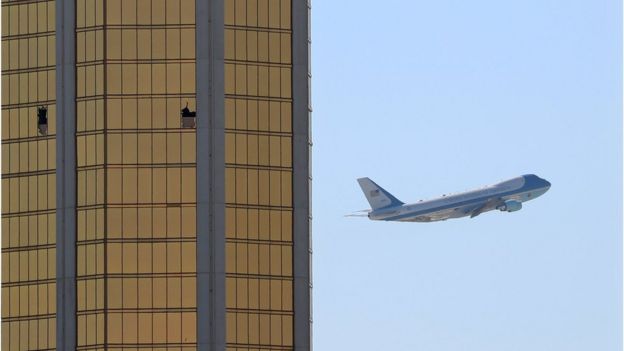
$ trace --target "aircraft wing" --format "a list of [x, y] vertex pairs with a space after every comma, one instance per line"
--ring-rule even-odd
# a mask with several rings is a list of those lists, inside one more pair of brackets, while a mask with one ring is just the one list
[[472, 211], [470, 217], [471, 218], [473, 218], [490, 209], [494, 208], [500, 204], [502, 202], [500, 198], [492, 198], [487, 201], [473, 210]]

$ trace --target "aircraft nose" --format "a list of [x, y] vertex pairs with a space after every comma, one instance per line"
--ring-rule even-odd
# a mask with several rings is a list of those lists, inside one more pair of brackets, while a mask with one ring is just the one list
[[542, 179], [542, 180], [544, 184], [544, 186], [549, 188], [551, 187], [551, 183], [548, 181], [544, 179]]

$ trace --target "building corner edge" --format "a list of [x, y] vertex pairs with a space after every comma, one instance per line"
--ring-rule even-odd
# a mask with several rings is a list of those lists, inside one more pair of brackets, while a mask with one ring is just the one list
[[293, 250], [294, 296], [294, 349], [297, 351], [312, 350], [312, 257], [311, 212], [311, 133], [310, 122], [311, 112], [310, 89], [310, 0], [292, 0], [292, 51], [293, 69], [292, 78], [293, 100], [293, 229], [294, 246]]

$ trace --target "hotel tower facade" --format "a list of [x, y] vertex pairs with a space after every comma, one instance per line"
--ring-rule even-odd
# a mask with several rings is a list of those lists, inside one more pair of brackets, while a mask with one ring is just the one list
[[311, 350], [310, 129], [309, 0], [4, 0], [2, 10], [2, 350]]

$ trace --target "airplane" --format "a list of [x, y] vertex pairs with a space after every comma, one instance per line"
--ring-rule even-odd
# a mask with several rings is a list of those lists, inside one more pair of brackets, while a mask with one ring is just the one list
[[469, 216], [473, 218], [485, 212], [496, 210], [512, 212], [522, 209], [522, 203], [537, 198], [549, 190], [551, 183], [533, 174], [528, 174], [517, 177], [486, 187], [461, 193], [445, 195], [434, 199], [424, 200], [411, 204], [406, 204], [399, 200], [387, 191], [368, 178], [361, 178], [357, 180], [372, 209], [361, 212], [367, 212], [366, 216], [372, 220], [411, 222], [426, 222], [443, 221], [449, 219]]

